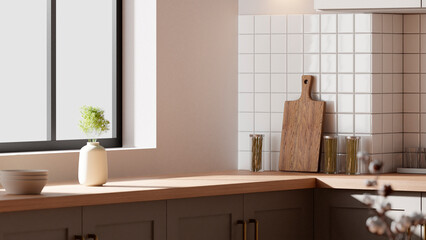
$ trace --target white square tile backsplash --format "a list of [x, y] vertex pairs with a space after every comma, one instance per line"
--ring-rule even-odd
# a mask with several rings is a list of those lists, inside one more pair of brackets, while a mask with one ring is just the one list
[[271, 33], [274, 34], [286, 34], [287, 32], [287, 16], [271, 16]]
[[345, 154], [344, 137], [350, 135], [363, 136], [362, 148], [378, 159], [383, 159], [389, 172], [402, 164], [402, 152], [404, 147], [421, 146], [426, 147], [426, 93], [426, 77], [426, 15], [413, 14], [409, 15], [393, 14], [346, 14], [317, 14], [274, 16], [263, 15], [239, 17], [239, 128], [239, 169], [249, 169], [250, 157], [249, 134], [256, 132], [265, 134], [265, 156], [267, 169], [277, 170], [281, 136], [282, 120], [285, 100], [298, 100], [301, 90], [300, 77], [304, 74], [314, 75], [313, 98], [326, 101], [326, 110], [324, 126], [324, 134], [339, 134], [339, 153]]
[[303, 53], [303, 34], [289, 34], [287, 37], [288, 49], [287, 53]]
[[419, 15], [404, 15], [404, 19], [403, 30], [404, 33], [419, 33], [420, 29], [420, 19]]
[[271, 45], [270, 43], [271, 48], [271, 50], [270, 48], [271, 53], [278, 53], [276, 54], [282, 53], [286, 53], [286, 49], [287, 41], [286, 35], [282, 34], [278, 34], [280, 35], [272, 35], [270, 39], [271, 39]]
[[320, 51], [320, 41], [319, 34], [307, 34], [305, 35], [304, 36], [304, 53], [319, 53]]
[[270, 16], [255, 16], [254, 27], [254, 32], [257, 34], [269, 34], [271, 29], [270, 26], [271, 19]]
[[303, 32], [306, 33], [319, 33], [320, 27], [320, 15], [316, 14], [311, 14], [313, 15], [304, 15], [304, 27]]
[[338, 32], [341, 33], [353, 33], [354, 25], [354, 15], [352, 14], [339, 14], [338, 17]]
[[319, 16], [321, 16], [321, 24], [320, 22], [321, 28], [321, 33], [336, 33], [337, 23], [337, 15], [335, 14], [324, 14]]
[[254, 52], [257, 53], [271, 53], [271, 36], [269, 35], [256, 35], [254, 40], [255, 44]]
[[[239, 34], [253, 34], [254, 32], [254, 16], [239, 16], [238, 27]], [[283, 16], [281, 17], [284, 19], [287, 17]], [[285, 26], [285, 23], [284, 24]]]
[[370, 14], [355, 14], [355, 32], [358, 33], [372, 33], [372, 19], [371, 21], [372, 15]]
[[[336, 34], [321, 34], [321, 52], [324, 53], [336, 53], [337, 45], [337, 38]], [[289, 47], [291, 46], [290, 44]]]
[[288, 21], [287, 27], [288, 31], [287, 32], [288, 34], [299, 33], [299, 34], [303, 33], [303, 15], [288, 15], [287, 18], [287, 23]]
[[355, 34], [355, 52], [360, 53], [371, 53], [372, 51], [372, 34]]

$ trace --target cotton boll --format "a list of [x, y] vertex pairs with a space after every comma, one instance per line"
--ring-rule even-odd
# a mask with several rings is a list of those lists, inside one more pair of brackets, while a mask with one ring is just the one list
[[370, 157], [368, 153], [362, 152], [358, 152], [357, 155], [357, 159], [358, 157], [359, 161], [365, 162], [363, 163], [368, 164], [370, 161]]
[[381, 168], [382, 170], [383, 163], [381, 161], [377, 160], [372, 160], [374, 161], [370, 162], [369, 167], [369, 169], [368, 167], [370, 173], [375, 174], [380, 173]]
[[408, 229], [408, 228], [399, 223], [395, 223], [397, 224], [395, 225], [398, 232], [402, 233], [407, 231]]
[[365, 205], [370, 206], [374, 205], [375, 201], [370, 194], [364, 194], [364, 196], [362, 200], [362, 201]]
[[397, 223], [394, 221], [392, 221], [391, 225], [390, 229], [391, 228], [392, 233], [396, 234], [401, 233], [399, 230], [398, 223]]
[[393, 191], [392, 187], [390, 186], [392, 185], [390, 185], [386, 184], [388, 185], [383, 185], [378, 191], [378, 192], [381, 196], [386, 197], [390, 195]]
[[389, 211], [391, 208], [391, 203], [388, 201], [383, 201], [381, 204], [379, 209], [378, 210], [379, 212], [383, 214], [384, 213], [387, 211]]
[[383, 235], [385, 233], [386, 229], [386, 225], [384, 224], [382, 224], [378, 226], [377, 230], [377, 234], [379, 235]]
[[398, 219], [397, 223], [399, 224], [397, 226], [401, 232], [403, 232], [407, 231], [409, 227], [410, 227], [412, 223], [412, 219], [409, 216], [403, 215]]
[[366, 186], [368, 187], [372, 187], [377, 186], [377, 181], [375, 180], [366, 180]]
[[409, 217], [411, 218], [412, 222], [413, 225], [417, 225], [422, 224], [424, 220], [424, 216], [423, 214], [418, 212], [411, 213]]
[[383, 235], [385, 233], [386, 229], [386, 225], [381, 218], [377, 217], [378, 216], [375, 216], [368, 218], [366, 222], [366, 225], [368, 229], [371, 233], [379, 235]]
[[377, 231], [377, 227], [374, 223], [375, 219], [376, 218], [378, 217], [369, 217], [366, 222], [366, 225], [368, 229], [371, 233], [375, 233]]

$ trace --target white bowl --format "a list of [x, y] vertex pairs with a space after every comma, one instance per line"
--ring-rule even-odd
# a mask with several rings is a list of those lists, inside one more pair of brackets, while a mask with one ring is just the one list
[[19, 195], [30, 194], [34, 195], [36, 194], [40, 194], [47, 182], [47, 179], [35, 180], [12, 180], [2, 179], [1, 183], [5, 189], [7, 194], [15, 194]]
[[1, 170], [0, 173], [1, 176], [47, 176], [48, 174], [48, 170]]
[[0, 180], [43, 180], [43, 179], [47, 180], [48, 178], [48, 176], [47, 175], [33, 176], [24, 176], [26, 175], [21, 176], [17, 176], [11, 175], [13, 176], [8, 176], [0, 175]]

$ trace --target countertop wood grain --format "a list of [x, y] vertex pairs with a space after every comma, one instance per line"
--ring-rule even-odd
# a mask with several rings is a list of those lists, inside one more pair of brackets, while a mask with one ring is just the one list
[[[71, 207], [110, 204], [144, 201], [150, 201], [185, 198], [262, 192], [317, 188], [375, 190], [365, 186], [366, 179], [374, 179], [374, 176], [368, 175], [355, 176], [274, 172], [253, 173], [246, 171], [227, 172], [180, 176], [167, 176], [151, 178], [129, 179], [114, 180], [101, 187], [87, 187], [75, 184], [46, 186], [41, 195], [6, 195], [4, 190], [0, 190], [0, 212], [8, 212], [30, 210]], [[392, 174], [380, 175], [379, 184], [390, 183], [396, 191], [426, 192], [426, 175]]]

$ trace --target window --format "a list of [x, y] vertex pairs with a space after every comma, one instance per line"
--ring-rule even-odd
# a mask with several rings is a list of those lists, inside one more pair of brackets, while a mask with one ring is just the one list
[[121, 0], [5, 0], [0, 3], [0, 152], [79, 149], [88, 141], [79, 129], [80, 109], [82, 105], [98, 106], [104, 109], [106, 118], [111, 121], [111, 130], [99, 138], [100, 143], [106, 147], [121, 147], [121, 115], [121, 61], [122, 44], [121, 39], [121, 11], [122, 7]]

